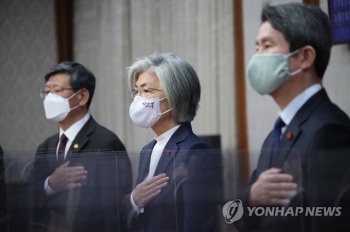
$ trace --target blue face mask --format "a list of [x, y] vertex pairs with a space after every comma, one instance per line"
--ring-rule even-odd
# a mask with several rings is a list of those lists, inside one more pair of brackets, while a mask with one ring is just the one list
[[247, 75], [249, 79], [251, 85], [254, 90], [261, 94], [268, 94], [272, 92], [277, 89], [284, 83], [292, 76], [302, 71], [302, 69], [299, 69], [293, 72], [289, 72], [288, 58], [293, 55], [297, 53], [300, 49], [288, 54], [255, 54], [251, 59], [247, 67]]

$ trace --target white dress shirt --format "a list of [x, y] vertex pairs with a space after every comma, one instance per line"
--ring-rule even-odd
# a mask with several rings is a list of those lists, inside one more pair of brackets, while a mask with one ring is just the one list
[[[164, 148], [168, 142], [171, 137], [180, 126], [181, 125], [178, 125], [167, 131], [161, 135], [157, 137], [154, 138], [157, 142], [152, 151], [150, 163], [149, 172], [145, 180], [147, 180], [153, 177], [157, 166], [164, 149]], [[144, 209], [142, 206], [142, 208], [138, 208], [134, 201], [133, 196], [133, 191], [130, 196], [130, 200], [134, 210], [137, 214], [142, 213], [143, 213]]]
[[[61, 135], [64, 133], [67, 138], [67, 141], [65, 149], [64, 158], [65, 160], [70, 147], [75, 138], [82, 128], [90, 118], [90, 114], [88, 112], [85, 116], [78, 121], [71, 125], [65, 132], [61, 127], [59, 133], [59, 138], [61, 138]], [[47, 195], [52, 195], [56, 193], [56, 191], [55, 191], [49, 186], [48, 181], [50, 177], [49, 175], [46, 180], [44, 184], [44, 188]], [[56, 150], [56, 159], [58, 159], [58, 156], [57, 156], [60, 143], [60, 139]]]
[[279, 115], [283, 121], [286, 125], [286, 126], [282, 128], [282, 134], [283, 134], [286, 128], [290, 123], [296, 114], [303, 105], [314, 95], [323, 88], [321, 86], [320, 84], [314, 84], [306, 89], [301, 93], [294, 98], [285, 108], [284, 110], [279, 112]]

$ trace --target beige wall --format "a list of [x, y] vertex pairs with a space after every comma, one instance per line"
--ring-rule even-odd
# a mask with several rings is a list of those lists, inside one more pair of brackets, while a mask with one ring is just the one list
[[139, 57], [145, 56], [155, 52], [173, 52], [186, 60], [193, 65], [199, 76], [202, 87], [202, 95], [198, 114], [193, 123], [195, 132], [202, 135], [226, 133], [223, 139], [223, 143], [226, 148], [235, 148], [234, 131], [235, 116], [233, 101], [225, 101], [234, 98], [233, 57], [233, 33], [232, 4], [230, 0], [220, 1], [203, 0], [191, 1], [158, 1], [154, 0], [140, 1], [93, 1], [77, 0], [75, 7], [75, 28], [74, 52], [75, 60], [82, 63], [91, 69], [97, 75], [97, 85], [96, 96], [90, 109], [96, 119], [117, 133], [125, 143], [129, 150], [139, 150], [148, 142], [153, 139], [153, 134], [150, 130], [140, 129], [132, 124], [128, 111], [131, 100], [126, 80], [126, 67]]
[[134, 172], [136, 177], [139, 152], [143, 146], [153, 139], [154, 135], [151, 129], [144, 129], [136, 127], [132, 122], [129, 116], [129, 106], [132, 100], [126, 81], [126, 69], [136, 58], [145, 56], [155, 52], [172, 52], [186, 60], [195, 68], [201, 81], [202, 91], [199, 113], [192, 124], [194, 132], [199, 135], [210, 135], [221, 134], [222, 148], [232, 151], [236, 148], [234, 93], [235, 84], [234, 79], [233, 19], [232, 14], [233, 7], [231, 0], [216, 1], [210, 0], [201, 0], [189, 1], [185, 0], [163, 1], [154, 0], [110, 1], [76, 0], [74, 24], [75, 29], [74, 48], [75, 60], [85, 65], [93, 71], [97, 78], [97, 84], [96, 95], [91, 106], [91, 113], [99, 122], [116, 133], [124, 143], [132, 159]]
[[[197, 71], [202, 85], [202, 96], [198, 115], [193, 123], [193, 130], [199, 135], [209, 135], [220, 134], [223, 149], [232, 152], [236, 146], [234, 90], [235, 89], [234, 76], [233, 21], [232, 0], [216, 1], [211, 0], [179, 1], [133, 0], [113, 1], [75, 0], [74, 33], [74, 60], [80, 62], [94, 72], [97, 78], [97, 87], [91, 110], [92, 115], [103, 125], [115, 132], [122, 140], [130, 153], [133, 163], [137, 163], [139, 151], [146, 143], [153, 139], [153, 133], [149, 130], [137, 128], [130, 120], [128, 111], [131, 100], [126, 81], [126, 67], [138, 57], [148, 55], [153, 52], [173, 52], [191, 63]], [[39, 89], [44, 86], [43, 76], [49, 68], [56, 64], [56, 47], [54, 17], [54, 1], [40, 0], [27, 1], [17, 0], [0, 0], [0, 59], [1, 63], [0, 68], [0, 106], [2, 110], [0, 116], [0, 127], [1, 131], [0, 142], [4, 149], [12, 151], [27, 150], [34, 152], [38, 145], [51, 135], [58, 131], [57, 124], [45, 119], [42, 101], [39, 96]], [[226, 151], [223, 156], [233, 165], [235, 161]], [[134, 166], [134, 174], [138, 168]]]
[[[218, 134], [222, 135], [222, 148], [232, 152], [236, 148], [235, 117], [236, 113], [234, 102], [234, 58], [241, 59], [241, 54], [235, 54], [233, 46], [233, 20], [231, 0], [179, 0], [175, 1], [137, 0], [104, 1], [84, 0], [76, 0], [74, 23], [75, 28], [74, 47], [75, 60], [90, 68], [96, 74], [97, 80], [96, 94], [91, 109], [92, 115], [103, 125], [114, 131], [122, 140], [131, 153], [133, 161], [137, 162], [138, 150], [154, 137], [151, 130], [137, 128], [130, 120], [128, 110], [131, 99], [127, 88], [125, 67], [138, 57], [150, 54], [155, 51], [164, 52], [173, 52], [190, 62], [198, 72], [203, 88], [200, 111], [193, 123], [194, 130], [198, 135]], [[34, 150], [46, 138], [58, 130], [56, 123], [46, 120], [38, 91], [44, 84], [43, 75], [56, 61], [53, 0], [0, 0], [0, 111], [0, 143], [5, 150]], [[254, 92], [247, 81], [247, 114], [251, 169], [255, 168], [258, 155], [263, 141], [270, 130], [278, 113], [278, 109], [272, 99], [267, 96], [262, 97]], [[324, 79], [324, 85], [333, 101], [350, 115], [350, 80], [349, 76], [350, 70], [349, 45], [337, 45], [333, 47], [330, 64]], [[245, 64], [255, 52], [255, 39], [260, 23], [261, 0], [243, 0], [244, 34]], [[327, 12], [327, 0], [320, 0], [321, 8]], [[235, 164], [235, 158], [230, 160], [226, 153], [223, 159], [231, 164]], [[293, 1], [281, 0], [271, 2], [284, 3]]]
[[44, 111], [42, 101], [39, 94], [39, 90], [45, 86], [44, 75], [48, 68], [56, 63], [56, 39], [54, 25], [54, 13], [53, 0], [33, 0], [29, 1], [17, 0], [0, 0], [0, 110], [0, 143], [4, 150], [28, 150], [35, 151], [40, 142], [57, 131], [57, 124], [49, 121], [45, 119]]

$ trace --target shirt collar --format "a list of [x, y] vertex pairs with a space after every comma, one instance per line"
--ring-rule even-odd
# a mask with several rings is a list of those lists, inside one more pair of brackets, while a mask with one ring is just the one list
[[84, 117], [79, 120], [72, 125], [65, 131], [64, 132], [62, 128], [60, 128], [59, 134], [60, 138], [63, 133], [64, 133], [68, 139], [69, 141], [73, 141], [79, 132], [89, 119], [90, 118], [90, 114], [88, 112]]
[[158, 142], [156, 143], [160, 143], [164, 141], [168, 141], [170, 138], [181, 125], [178, 125], [165, 132], [159, 136], [157, 138], [155, 135], [154, 139]]
[[317, 83], [311, 86], [306, 89], [301, 93], [298, 95], [287, 105], [283, 111], [280, 111], [279, 115], [286, 125], [289, 125], [295, 115], [302, 106], [315, 94], [322, 89], [321, 85]]

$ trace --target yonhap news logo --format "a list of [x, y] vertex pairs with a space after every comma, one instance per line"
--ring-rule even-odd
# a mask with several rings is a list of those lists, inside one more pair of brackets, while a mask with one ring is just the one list
[[243, 208], [242, 201], [238, 199], [237, 199], [233, 201], [228, 201], [223, 207], [222, 212], [225, 219], [226, 223], [231, 224], [234, 222], [239, 220], [243, 215], [244, 210]]
[[[341, 211], [342, 207], [245, 207], [248, 211], [248, 216], [301, 216], [299, 215], [306, 216], [341, 216]], [[243, 216], [244, 210], [242, 202], [240, 199], [235, 199], [237, 200], [229, 201], [223, 206], [222, 212], [225, 219], [226, 223], [231, 224], [236, 221], [238, 221]]]

